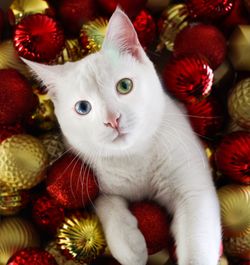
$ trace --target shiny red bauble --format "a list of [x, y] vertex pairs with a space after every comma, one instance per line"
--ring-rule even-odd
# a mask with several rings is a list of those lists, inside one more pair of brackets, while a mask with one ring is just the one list
[[209, 95], [211, 91], [213, 80], [213, 72], [208, 63], [207, 59], [198, 55], [189, 55], [178, 58], [170, 60], [166, 65], [164, 70], [163, 77], [165, 84], [166, 90], [170, 92], [176, 98], [183, 102], [190, 103], [197, 102]]
[[223, 174], [235, 181], [244, 184], [250, 184], [250, 133], [248, 132], [238, 131], [225, 136], [222, 140], [217, 149], [215, 154], [215, 158], [218, 170]]
[[81, 208], [86, 206], [92, 203], [99, 193], [99, 189], [97, 181], [91, 168], [82, 162], [79, 157], [77, 157], [72, 154], [65, 154], [50, 167], [48, 171], [46, 183], [47, 187], [47, 190], [51, 197], [55, 199], [60, 205], [66, 208], [71, 209]]
[[162, 208], [158, 205], [153, 202], [142, 201], [144, 202], [137, 202], [131, 203], [129, 208], [132, 213], [136, 218], [138, 222], [138, 227], [143, 235], [145, 239], [147, 245], [148, 253], [152, 254], [156, 253], [161, 250], [167, 246], [167, 242], [169, 235], [169, 223], [167, 215], [166, 210]]
[[23, 18], [19, 24], [15, 27], [13, 42], [14, 40], [14, 45], [20, 56], [33, 61], [43, 62], [47, 63], [53, 60], [58, 56], [59, 56], [64, 46], [65, 41], [63, 32], [57, 21], [52, 18], [42, 14], [34, 14]]
[[215, 27], [211, 25], [201, 24], [196, 24], [189, 26], [185, 27], [182, 31], [180, 31], [176, 37], [174, 44], [174, 56], [178, 57], [183, 56], [189, 54], [198, 54], [202, 55], [207, 58], [212, 69], [216, 69], [225, 59], [227, 47], [225, 38], [221, 32]]

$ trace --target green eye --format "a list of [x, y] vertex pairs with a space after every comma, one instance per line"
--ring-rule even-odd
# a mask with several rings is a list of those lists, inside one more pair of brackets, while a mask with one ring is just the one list
[[131, 79], [127, 78], [124, 78], [122, 79], [117, 83], [116, 88], [118, 93], [124, 95], [130, 93], [133, 87], [133, 83]]

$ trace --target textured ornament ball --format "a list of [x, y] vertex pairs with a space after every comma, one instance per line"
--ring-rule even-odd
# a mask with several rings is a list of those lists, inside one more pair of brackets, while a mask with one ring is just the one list
[[224, 137], [221, 142], [218, 146], [215, 154], [215, 158], [218, 170], [223, 174], [227, 176], [231, 179], [237, 182], [244, 184], [250, 184], [250, 132], [237, 131], [239, 132], [234, 132]]
[[45, 15], [41, 14], [35, 14], [26, 17], [22, 19], [20, 23], [16, 27], [14, 33], [14, 45], [20, 56], [33, 61], [42, 62], [47, 63], [55, 59], [59, 56], [61, 52], [64, 47], [64, 34], [62, 30], [58, 24], [56, 20]]
[[0, 96], [1, 94], [0, 101], [0, 125], [7, 125], [12, 124], [24, 118], [31, 110], [33, 106], [29, 103], [33, 100], [33, 95], [31, 86], [27, 80], [19, 73], [13, 69], [2, 69], [0, 72]]
[[216, 69], [219, 65], [223, 63], [226, 55], [226, 42], [225, 38], [221, 32], [215, 27], [211, 25], [201, 24], [194, 24], [186, 27], [181, 31], [180, 31], [176, 37], [174, 45], [174, 55], [177, 57], [182, 56], [188, 54], [200, 54], [204, 56], [209, 60], [209, 64], [212, 69]]
[[39, 246], [39, 238], [37, 233], [32, 224], [25, 220], [21, 218], [17, 217], [8, 217], [1, 219], [0, 226], [0, 233], [1, 237], [0, 244], [0, 264], [5, 265], [11, 256], [15, 253], [21, 249], [28, 247], [35, 247]]
[[87, 263], [93, 260], [97, 257], [103, 253], [106, 247], [106, 243], [104, 233], [101, 224], [99, 220], [95, 215], [87, 213], [79, 213], [69, 217], [65, 219], [61, 227], [59, 228], [57, 237], [58, 243], [63, 250], [67, 250], [76, 261], [86, 262]]
[[228, 185], [223, 187], [218, 190], [218, 195], [220, 204], [221, 212], [221, 218], [224, 238], [235, 237], [241, 237], [250, 234], [250, 186], [232, 185]]
[[211, 92], [212, 85], [213, 81], [213, 72], [209, 65], [207, 60], [203, 57], [196, 55], [189, 55], [179, 58], [170, 60], [166, 65], [164, 70], [163, 77], [165, 84], [166, 89], [175, 97], [181, 101], [187, 103], [193, 103], [198, 102], [208, 96]]
[[27, 248], [20, 250], [13, 255], [8, 262], [7, 265], [25, 265], [29, 264], [36, 265], [58, 265], [56, 261], [52, 255], [48, 252], [42, 249], [38, 248]]
[[79, 158], [71, 154], [66, 154], [59, 159], [49, 168], [46, 181], [47, 189], [48, 193], [61, 205], [66, 208], [72, 209], [75, 208], [81, 208], [86, 206], [94, 200], [99, 193], [99, 189], [97, 181], [90, 167], [82, 162]]
[[143, 235], [145, 239], [147, 246], [148, 252], [150, 255], [156, 253], [161, 250], [167, 246], [167, 241], [169, 237], [169, 224], [167, 215], [164, 209], [158, 205], [152, 202], [148, 202], [144, 201], [145, 202], [139, 202], [131, 203], [129, 207], [132, 213], [136, 218], [138, 222], [138, 227]]
[[42, 143], [36, 138], [30, 135], [21, 134], [19, 135], [15, 135], [7, 139], [1, 143], [0, 148], [0, 169], [1, 181], [10, 187], [19, 190], [32, 188], [44, 179], [48, 156], [46, 151]]

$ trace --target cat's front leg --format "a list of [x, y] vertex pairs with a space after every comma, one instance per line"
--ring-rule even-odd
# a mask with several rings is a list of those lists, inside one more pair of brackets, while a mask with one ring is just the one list
[[132, 215], [128, 208], [127, 203], [124, 199], [118, 196], [112, 196], [103, 194], [97, 199], [95, 204], [96, 212], [102, 223], [107, 242], [113, 256], [123, 265], [145, 265], [147, 261], [148, 256], [147, 251], [145, 240], [143, 236], [139, 230], [137, 226], [137, 222], [136, 218]]

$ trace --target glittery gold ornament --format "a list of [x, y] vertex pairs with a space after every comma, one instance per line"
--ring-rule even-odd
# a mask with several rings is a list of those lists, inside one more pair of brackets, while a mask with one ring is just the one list
[[79, 215], [73, 215], [65, 220], [61, 227], [58, 231], [58, 242], [61, 248], [66, 250], [78, 261], [88, 262], [94, 259], [98, 256], [104, 252], [106, 245], [104, 234], [99, 220], [94, 214], [86, 214]]
[[250, 233], [250, 186], [232, 185], [228, 185], [223, 187], [218, 190], [218, 195], [220, 203], [221, 211], [221, 218], [222, 222], [223, 234], [225, 238], [232, 237], [238, 237], [245, 236]]
[[47, 165], [47, 159], [48, 155], [43, 145], [39, 140], [34, 137], [30, 135], [20, 134], [8, 138], [1, 143], [0, 148], [0, 171], [1, 181], [9, 187], [20, 190], [25, 189], [31, 188], [39, 183], [44, 177], [45, 170]]
[[241, 127], [250, 129], [250, 78], [249, 78], [241, 80], [237, 85], [236, 85], [232, 91], [232, 92], [228, 99], [228, 110], [230, 115], [235, 122]]
[[189, 24], [188, 20], [189, 16], [188, 10], [186, 5], [184, 4], [176, 4], [168, 8], [163, 12], [162, 17], [163, 22], [162, 29], [160, 35], [160, 42], [158, 46], [157, 47], [157, 51], [161, 51], [164, 47], [165, 46], [169, 51], [173, 51], [174, 42], [177, 34]]
[[0, 265], [5, 265], [10, 257], [17, 251], [23, 248], [28, 247], [39, 247], [39, 238], [37, 233], [30, 222], [18, 217], [8, 217], [0, 220]]

